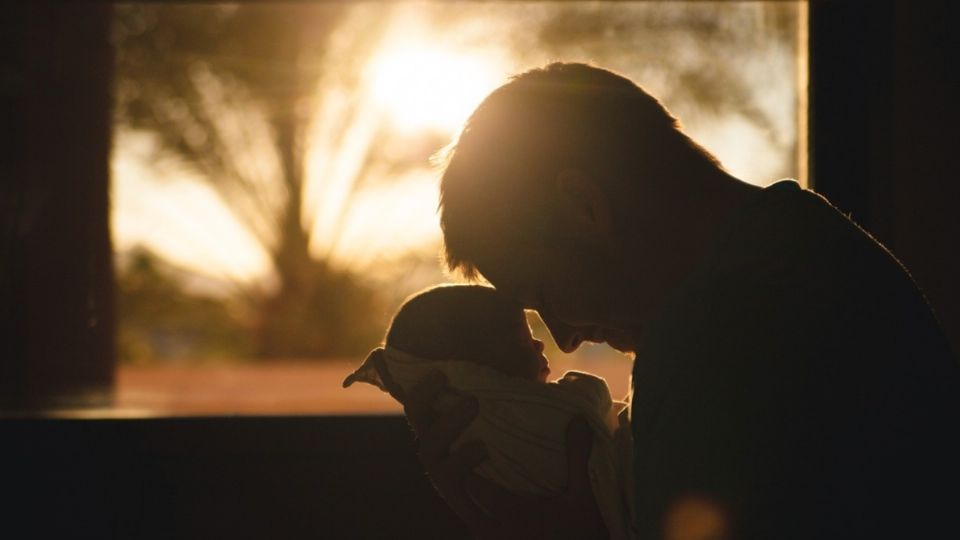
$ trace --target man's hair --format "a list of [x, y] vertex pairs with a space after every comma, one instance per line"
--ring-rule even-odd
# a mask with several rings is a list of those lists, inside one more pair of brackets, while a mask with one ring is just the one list
[[470, 279], [477, 278], [476, 255], [483, 250], [497, 247], [504, 230], [489, 225], [508, 223], [516, 234], [541, 236], [548, 225], [541, 201], [548, 182], [564, 169], [578, 169], [595, 178], [611, 200], [629, 207], [631, 190], [640, 178], [662, 181], [707, 171], [712, 175], [721, 168], [716, 159], [682, 132], [679, 123], [659, 101], [628, 79], [607, 70], [579, 63], [555, 63], [517, 75], [489, 95], [469, 117], [456, 141], [446, 151], [440, 187], [440, 221], [444, 237], [446, 266]]
[[515, 334], [517, 321], [523, 320], [523, 309], [503, 294], [489, 286], [460, 284], [438, 286], [416, 293], [408, 298], [395, 315], [386, 336], [386, 345], [418, 357], [430, 360], [457, 360], [484, 363], [494, 351], [492, 344], [506, 336]]

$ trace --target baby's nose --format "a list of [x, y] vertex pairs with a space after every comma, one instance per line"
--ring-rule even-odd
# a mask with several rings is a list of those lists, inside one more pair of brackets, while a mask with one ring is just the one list
[[537, 352], [538, 353], [542, 353], [544, 350], [544, 342], [540, 340], [534, 339], [535, 348]]

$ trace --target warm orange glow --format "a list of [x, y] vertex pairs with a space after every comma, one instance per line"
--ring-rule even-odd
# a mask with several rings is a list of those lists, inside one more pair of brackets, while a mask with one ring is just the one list
[[727, 519], [722, 510], [710, 500], [700, 496], [689, 496], [678, 500], [667, 513], [664, 529], [664, 539], [669, 540], [722, 540], [727, 538]]

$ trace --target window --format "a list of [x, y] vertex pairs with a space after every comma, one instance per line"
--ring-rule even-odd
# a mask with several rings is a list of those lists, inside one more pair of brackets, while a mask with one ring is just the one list
[[[449, 280], [436, 260], [441, 240], [436, 215], [437, 175], [428, 158], [448, 142], [476, 104], [510, 75], [555, 60], [591, 62], [623, 73], [661, 99], [691, 134], [740, 178], [763, 185], [784, 177], [806, 180], [806, 5], [799, 2], [723, 3], [605, 3], [585, 2], [483, 3], [346, 2], [309, 4], [120, 4], [113, 8], [114, 100], [110, 214], [116, 277], [118, 358], [112, 408], [161, 414], [230, 413], [359, 413], [399, 411], [393, 400], [371, 388], [340, 389], [341, 381], [380, 340], [392, 313], [408, 293]], [[557, 351], [537, 318], [530, 318], [536, 334], [546, 341], [555, 376], [572, 367], [605, 375], [616, 395], [626, 394], [631, 361], [604, 346], [585, 346], [570, 356]]]

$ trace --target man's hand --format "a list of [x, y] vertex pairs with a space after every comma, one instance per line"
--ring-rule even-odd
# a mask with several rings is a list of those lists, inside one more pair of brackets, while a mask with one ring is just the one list
[[438, 491], [452, 509], [477, 537], [502, 539], [517, 538], [607, 538], [608, 534], [593, 496], [587, 468], [593, 438], [587, 423], [581, 419], [572, 420], [567, 430], [568, 486], [563, 493], [551, 498], [534, 498], [517, 495], [472, 473], [473, 469], [486, 458], [485, 448], [480, 441], [468, 442], [452, 453], [449, 448], [478, 413], [476, 398], [465, 398], [451, 410], [442, 414], [434, 414], [432, 404], [447, 387], [442, 373], [434, 371], [406, 394], [393, 382], [384, 366], [377, 365], [378, 370], [392, 396], [403, 404], [405, 413], [418, 439], [420, 461]]

